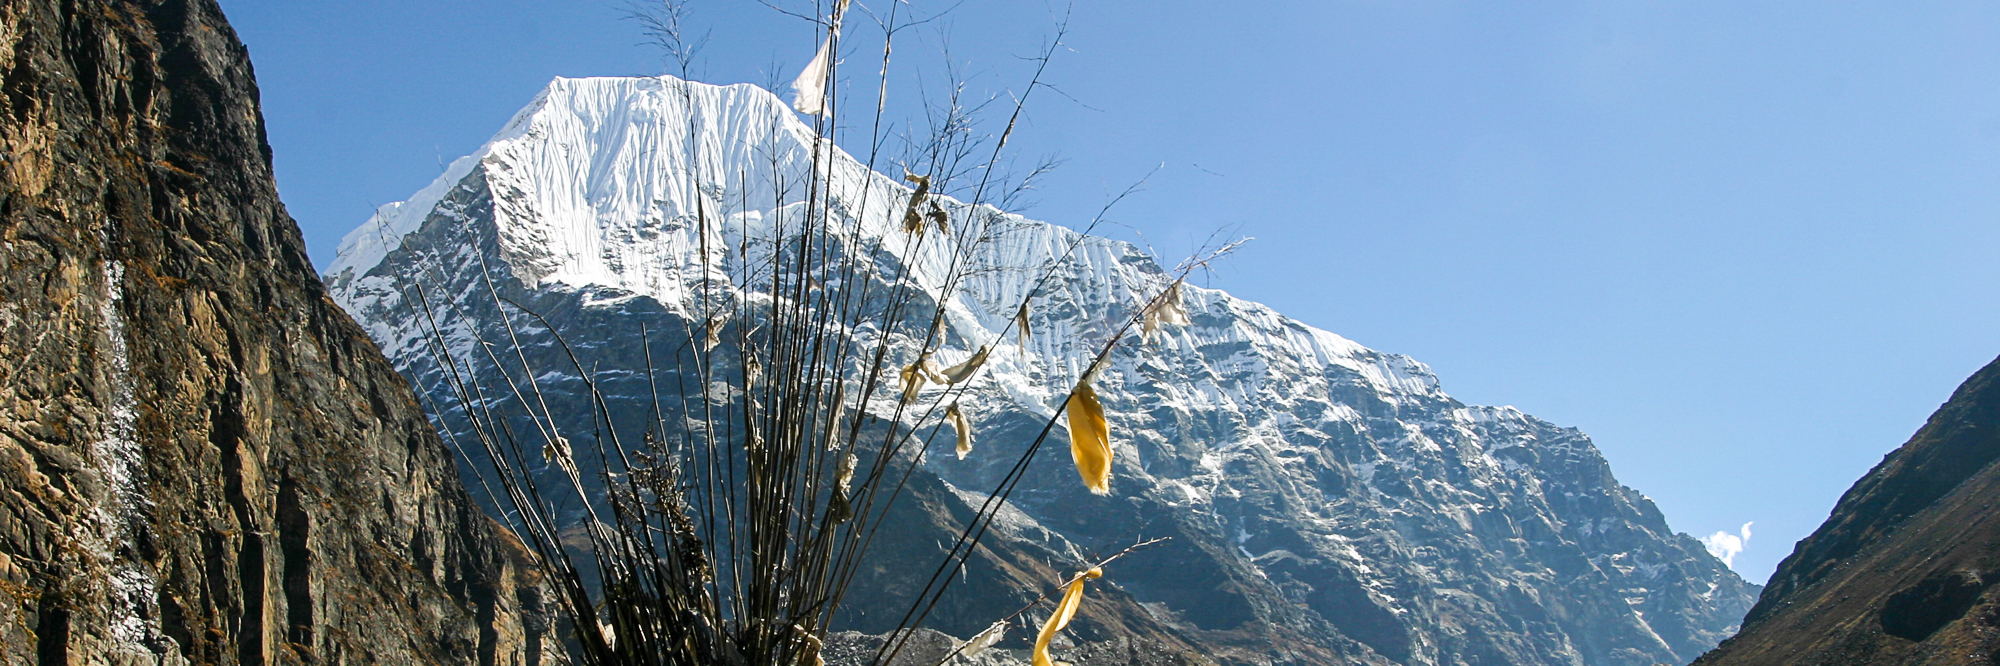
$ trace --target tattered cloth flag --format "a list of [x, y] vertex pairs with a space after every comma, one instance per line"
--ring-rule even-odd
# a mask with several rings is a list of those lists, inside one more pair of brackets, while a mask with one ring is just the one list
[[1009, 624], [1006, 620], [995, 623], [966, 641], [960, 649], [960, 654], [968, 658], [976, 656], [1001, 641], [1005, 637]]
[[1030, 332], [1029, 303], [1025, 299], [1014, 317], [1015, 324], [1017, 328], [1018, 344], [1021, 353], [1024, 357], [1031, 337]]
[[924, 216], [918, 212], [928, 197], [931, 180], [926, 176], [906, 172], [905, 180], [917, 184], [908, 201], [903, 222], [903, 230], [907, 233], [921, 235], [924, 229]]
[[836, 485], [842, 495], [847, 494], [859, 459], [852, 452], [841, 457], [837, 464], [836, 477]]
[[854, 516], [850, 496], [850, 487], [859, 459], [852, 453], [842, 455], [837, 463], [835, 478], [836, 484], [830, 499], [828, 512], [830, 520], [835, 524], [844, 523]]
[[902, 369], [899, 375], [902, 387], [901, 402], [906, 404], [915, 400], [922, 388], [927, 378], [921, 367], [928, 359], [922, 359]]
[[923, 353], [917, 361], [906, 367], [900, 373], [903, 391], [901, 401], [906, 404], [914, 401], [927, 381], [937, 382], [943, 384], [950, 383], [931, 359], [929, 353]]
[[578, 475], [578, 469], [574, 459], [573, 452], [570, 442], [564, 437], [557, 435], [545, 443], [542, 454], [546, 463], [553, 463], [572, 476]]
[[1108, 438], [1108, 426], [1100, 403], [1092, 385], [1094, 369], [1084, 375], [1069, 398], [1066, 409], [1074, 462], [1085, 486], [1094, 494], [1109, 495], [1108, 483], [1113, 455]]
[[826, 103], [825, 89], [832, 57], [831, 51], [840, 31], [841, 20], [850, 0], [840, 0], [831, 16], [828, 37], [821, 45], [815, 55], [792, 85], [795, 94], [793, 104], [794, 109], [801, 113], [812, 115], [825, 115], [828, 111]]
[[957, 434], [956, 453], [958, 459], [962, 460], [973, 450], [972, 429], [969, 420], [962, 411], [958, 402], [953, 402], [946, 410], [945, 419], [952, 424]]
[[950, 218], [948, 212], [933, 198], [929, 203], [930, 212], [926, 215], [936, 226], [941, 233], [947, 235], [951, 234], [950, 223]]
[[1188, 313], [1182, 302], [1180, 291], [1181, 283], [1177, 280], [1145, 312], [1142, 318], [1142, 341], [1151, 344], [1157, 331], [1167, 325], [1185, 326], [1190, 323]]
[[983, 346], [964, 361], [944, 369], [940, 373], [947, 384], [958, 384], [970, 378], [986, 361], [990, 352], [990, 346]]
[[1066, 627], [1074, 616], [1080, 604], [1085, 582], [1099, 577], [1103, 574], [1100, 568], [1094, 568], [1080, 574], [1070, 582], [1056, 609], [1044, 624], [1035, 644], [1032, 655], [1032, 666], [1054, 666], [1048, 656], [1048, 646], [1056, 634]]
[[711, 351], [721, 343], [720, 332], [726, 324], [727, 316], [722, 313], [717, 313], [706, 320], [704, 325], [705, 333], [701, 346], [704, 352]]

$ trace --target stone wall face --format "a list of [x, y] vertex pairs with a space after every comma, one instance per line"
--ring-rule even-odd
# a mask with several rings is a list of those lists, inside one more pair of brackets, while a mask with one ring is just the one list
[[11, 0], [0, 3], [0, 422], [0, 664], [514, 664], [539, 662], [547, 625], [526, 550], [470, 503], [442, 445], [407, 386], [358, 327], [324, 295], [296, 227], [278, 200], [249, 58], [213, 0]]

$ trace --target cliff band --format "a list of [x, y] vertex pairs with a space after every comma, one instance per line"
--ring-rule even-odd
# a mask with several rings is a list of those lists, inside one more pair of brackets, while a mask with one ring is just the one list
[[467, 500], [449, 456], [404, 381], [317, 281], [296, 227], [279, 202], [248, 55], [212, 0], [12, 1], [0, 3], [0, 664], [515, 664], [537, 661], [546, 624], [522, 548]]

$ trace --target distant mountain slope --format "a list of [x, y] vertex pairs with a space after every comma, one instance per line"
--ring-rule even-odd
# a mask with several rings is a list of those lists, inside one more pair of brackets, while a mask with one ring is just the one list
[[317, 281], [297, 228], [279, 202], [249, 57], [213, 0], [73, 0], [0, 2], [0, 306], [0, 587], [0, 663], [12, 665], [535, 664], [545, 626], [527, 553], [472, 503], [408, 385]]
[[1697, 662], [1705, 666], [1764, 664], [1986, 664], [2000, 655], [2000, 597], [1991, 584], [2000, 581], [2000, 472], [2000, 368], [1998, 359], [1970, 377], [1906, 444], [1894, 451], [1843, 495], [1827, 521], [1780, 564], [1757, 605], [1746, 618], [1743, 632]]
[[[1110, 498], [1087, 494], [1063, 454], [1044, 455], [1027, 474], [997, 558], [1057, 573], [1142, 534], [1175, 539], [1122, 561], [1106, 578], [1117, 607], [1078, 616], [1086, 641], [1155, 637], [1192, 644], [1225, 663], [1592, 664], [1684, 663], [1731, 633], [1756, 592], [1691, 538], [1671, 531], [1650, 500], [1619, 483], [1587, 437], [1508, 408], [1467, 406], [1444, 394], [1427, 366], [1403, 356], [1381, 353], [1215, 289], [1185, 289], [1193, 324], [1118, 350], [1098, 382], [1118, 451]], [[653, 332], [655, 359], [673, 359], [691, 338], [687, 304], [703, 243], [721, 243], [736, 262], [738, 241], [796, 213], [816, 137], [775, 97], [755, 87], [688, 84], [668, 78], [557, 79], [491, 141], [408, 202], [387, 206], [347, 238], [324, 277], [334, 295], [444, 411], [445, 432], [465, 433], [426, 338], [433, 320], [458, 357], [478, 360], [482, 343], [507, 344], [510, 333], [487, 288], [547, 315], [626, 414], [649, 413], [639, 324]], [[830, 208], [861, 220], [867, 232], [838, 251], [866, 251], [887, 270], [909, 267], [930, 298], [947, 304], [946, 366], [990, 344], [993, 359], [962, 401], [977, 423], [978, 451], [959, 462], [943, 441], [921, 469], [938, 508], [900, 539], [922, 559], [926, 530], [946, 530], [1025, 447], [1079, 372], [1085, 354], [1165, 271], [1134, 246], [1011, 215], [983, 251], [989, 264], [948, 294], [943, 289], [944, 254], [897, 250], [894, 214], [909, 190], [835, 150]], [[1015, 566], [1011, 585], [964, 585], [930, 626], [962, 638], [981, 627], [1019, 586], [1045, 586], [1053, 577]], [[566, 413], [588, 415], [572, 365], [539, 325], [514, 325], [534, 373]], [[879, 632], [903, 603], [890, 583], [844, 609], [852, 628]], [[1002, 329], [1041, 266], [1057, 267], [1046, 298], [1036, 300], [1026, 349]], [[719, 239], [700, 239], [691, 220], [698, 204], [727, 214]], [[442, 317], [427, 319], [414, 304], [419, 284]], [[483, 359], [476, 372], [498, 387], [511, 380]], [[965, 220], [971, 207], [953, 203], [952, 220]]]

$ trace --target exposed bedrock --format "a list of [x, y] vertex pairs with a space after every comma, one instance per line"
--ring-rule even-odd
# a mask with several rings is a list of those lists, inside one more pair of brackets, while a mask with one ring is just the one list
[[408, 388], [358, 326], [326, 296], [276, 192], [248, 55], [212, 0], [14, 1], [0, 3], [0, 593], [0, 664], [516, 664], [534, 660], [545, 625], [524, 550], [468, 501], [449, 457]]

